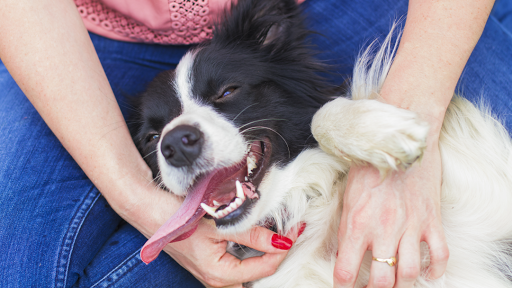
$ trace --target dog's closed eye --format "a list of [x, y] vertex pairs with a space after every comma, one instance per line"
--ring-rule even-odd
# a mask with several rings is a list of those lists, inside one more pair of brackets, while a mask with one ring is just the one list
[[222, 100], [228, 97], [232, 96], [232, 94], [239, 88], [236, 86], [231, 86], [227, 88], [221, 91], [224, 91], [218, 96], [216, 100]]
[[160, 134], [156, 133], [149, 133], [146, 137], [146, 143], [149, 143], [153, 141], [158, 140], [160, 136]]

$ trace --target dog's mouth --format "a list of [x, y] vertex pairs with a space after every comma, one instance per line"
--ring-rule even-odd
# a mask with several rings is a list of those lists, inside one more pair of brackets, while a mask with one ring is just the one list
[[217, 227], [231, 225], [241, 220], [247, 212], [259, 198], [259, 193], [257, 189], [264, 175], [266, 164], [268, 159], [270, 146], [267, 141], [255, 141], [249, 145], [245, 163], [239, 164], [241, 167], [235, 174], [223, 181], [220, 187], [210, 196], [210, 201], [201, 203], [201, 206], [206, 213], [205, 217], [214, 219], [216, 223]]
[[245, 159], [239, 163], [232, 166], [215, 170], [199, 178], [187, 195], [179, 209], [146, 243], [141, 250], [141, 258], [146, 264], [154, 260], [165, 246], [169, 243], [183, 240], [191, 236], [197, 228], [198, 223], [202, 217], [213, 218], [218, 227], [232, 225], [242, 220], [259, 198], [259, 193], [257, 189], [263, 178], [268, 166], [272, 148], [269, 139], [265, 138], [261, 141], [255, 141], [249, 144]]

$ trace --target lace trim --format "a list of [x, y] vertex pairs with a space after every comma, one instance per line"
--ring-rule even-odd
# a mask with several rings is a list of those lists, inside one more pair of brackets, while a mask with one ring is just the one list
[[198, 43], [211, 38], [212, 34], [212, 30], [209, 13], [208, 0], [168, 0], [168, 5], [172, 28], [167, 31], [156, 31], [128, 17], [105, 5], [99, 0], [74, 0], [80, 14], [84, 18], [105, 30], [123, 37], [128, 37], [138, 42], [150, 42], [164, 44], [187, 44]]

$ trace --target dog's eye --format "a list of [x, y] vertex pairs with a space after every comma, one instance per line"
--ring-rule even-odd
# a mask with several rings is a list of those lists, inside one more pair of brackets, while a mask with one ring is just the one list
[[156, 133], [153, 133], [149, 134], [146, 138], [146, 143], [148, 143], [152, 141], [154, 141], [158, 139], [159, 139], [160, 135]]
[[218, 99], [221, 99], [226, 97], [233, 93], [237, 88], [238, 87], [230, 87], [225, 90], [224, 91]]

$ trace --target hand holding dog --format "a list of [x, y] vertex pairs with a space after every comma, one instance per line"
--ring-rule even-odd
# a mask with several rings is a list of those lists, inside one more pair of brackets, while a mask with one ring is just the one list
[[[212, 220], [202, 219], [197, 229], [190, 238], [167, 245], [164, 251], [170, 255], [204, 284], [208, 287], [242, 287], [242, 283], [251, 281], [272, 275], [286, 256], [288, 250], [298, 237], [297, 229], [292, 229], [284, 238], [263, 227], [255, 227], [245, 233], [236, 235], [220, 235]], [[266, 253], [262, 256], [249, 258], [242, 261], [226, 252], [227, 241], [232, 241]]]
[[494, 1], [476, 1], [472, 2], [452, 0], [442, 2], [410, 1], [406, 23], [397, 53], [380, 93], [384, 102], [416, 112], [430, 124], [427, 147], [421, 162], [404, 171], [393, 172], [382, 181], [376, 168], [368, 166], [351, 168], [343, 203], [344, 207], [339, 232], [339, 253], [334, 272], [335, 287], [354, 287], [364, 251], [372, 250], [373, 257], [388, 258], [397, 255], [398, 265], [391, 267], [373, 260], [368, 287], [412, 287], [420, 271], [420, 241], [426, 241], [430, 249], [430, 265], [428, 270], [430, 278], [439, 278], [444, 272], [449, 254], [441, 224], [440, 205], [441, 178], [442, 172], [438, 141], [444, 115], [454, 93], [457, 82], [468, 59], [482, 32]]
[[440, 214], [440, 197], [441, 181], [440, 156], [436, 141], [432, 141], [425, 152], [424, 160], [405, 171], [394, 172], [382, 181], [378, 170], [370, 166], [353, 166], [349, 173], [347, 188], [344, 197], [344, 207], [338, 236], [339, 242], [339, 252], [334, 274], [337, 287], [354, 287], [361, 261], [366, 250], [371, 250], [374, 257], [383, 258], [398, 257], [398, 266], [390, 267], [386, 263], [372, 262], [370, 277], [368, 287], [412, 287], [420, 272], [420, 241], [426, 241], [430, 249], [430, 278], [434, 279], [440, 277], [444, 272], [449, 254], [444, 237]]

